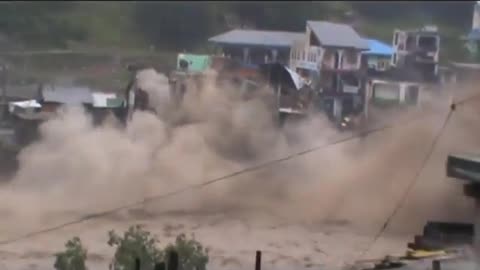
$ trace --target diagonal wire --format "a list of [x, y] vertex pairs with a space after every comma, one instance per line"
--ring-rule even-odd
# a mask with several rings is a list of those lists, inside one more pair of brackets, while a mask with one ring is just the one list
[[444, 131], [450, 119], [452, 114], [456, 109], [458, 107], [464, 105], [468, 102], [470, 102], [480, 98], [480, 93], [469, 96], [457, 102], [454, 102], [450, 105], [450, 109], [439, 131], [434, 139], [428, 152], [424, 159], [420, 168], [416, 173], [412, 181], [408, 185], [406, 190], [403, 195], [398, 202], [395, 207], [391, 214], [387, 217], [384, 223], [372, 240], [372, 241], [361, 253], [357, 260], [362, 258], [373, 246], [383, 234], [388, 227], [390, 223], [393, 218], [402, 207], [406, 201], [410, 192], [418, 181], [420, 176], [434, 151], [435, 147]]
[[[402, 126], [404, 123], [400, 124], [392, 125], [387, 125], [377, 128], [362, 131], [357, 134], [325, 144], [295, 153], [294, 153], [282, 158], [272, 160], [250, 167], [216, 178], [198, 184], [187, 186], [177, 190], [166, 193], [144, 198], [143, 200], [124, 205], [111, 209], [86, 215], [70, 221], [51, 227], [35, 231], [16, 237], [0, 241], [0, 245], [5, 245], [16, 242], [50, 232], [62, 229], [66, 227], [84, 222], [90, 220], [100, 218], [119, 211], [139, 206], [152, 201], [159, 200], [174, 196], [191, 190], [200, 189], [204, 187], [221, 181], [225, 181], [240, 175], [255, 171], [301, 156], [332, 146], [347, 142], [356, 139], [376, 133], [394, 128], [398, 126]], [[459, 102], [462, 105], [471, 99], [478, 97], [476, 95]], [[421, 118], [415, 117], [407, 122], [412, 122], [420, 119]], [[382, 226], [382, 230], [377, 239], [384, 230]], [[451, 112], [450, 110], [447, 120], [450, 116]], [[385, 229], [388, 224], [386, 225], [384, 225]]]
[[90, 220], [100, 218], [119, 211], [132, 208], [153, 201], [160, 200], [180, 194], [191, 190], [200, 189], [204, 187], [221, 181], [225, 181], [240, 175], [246, 174], [252, 172], [284, 162], [328, 147], [348, 142], [359, 138], [390, 129], [398, 126], [402, 126], [407, 123], [419, 120], [421, 118], [415, 117], [412, 119], [408, 119], [408, 121], [404, 121], [400, 124], [392, 125], [387, 125], [367, 130], [362, 131], [355, 135], [353, 135], [324, 144], [291, 154], [287, 156], [262, 163], [219, 177], [197, 184], [191, 185], [169, 192], [144, 198], [142, 200], [107, 210], [89, 214], [67, 222], [41, 230], [35, 231], [16, 237], [0, 241], [0, 245], [4, 245], [8, 244], [39, 235], [54, 231]]
[[436, 146], [448, 123], [454, 110], [459, 104], [462, 105], [471, 100], [472, 97], [460, 101], [459, 103], [454, 103], [451, 105], [451, 109], [448, 113], [441, 127], [435, 137], [425, 157], [422, 162], [420, 167], [415, 174], [412, 180], [407, 187], [407, 188], [393, 210], [390, 214], [386, 219], [379, 231], [377, 232], [372, 240], [362, 252], [357, 260], [362, 258], [374, 245], [383, 234], [390, 224], [392, 220], [398, 212], [404, 205], [408, 196], [420, 178], [420, 176], [426, 166], [432, 155]]

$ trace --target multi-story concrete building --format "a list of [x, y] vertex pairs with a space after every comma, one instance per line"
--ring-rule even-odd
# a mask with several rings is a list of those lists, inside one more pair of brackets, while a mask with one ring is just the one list
[[440, 38], [437, 27], [435, 26], [426, 26], [421, 29], [405, 31], [396, 29], [394, 32], [393, 43], [394, 52], [391, 59], [391, 66], [398, 69], [412, 70], [421, 75], [422, 79], [426, 81], [431, 81], [436, 80], [438, 76], [439, 66]]
[[358, 110], [362, 111], [363, 97], [366, 79], [366, 71], [362, 65], [362, 52], [370, 49], [367, 40], [361, 38], [357, 32], [349, 25], [322, 21], [308, 21], [306, 27], [306, 32], [303, 39], [295, 41], [290, 53], [290, 68], [296, 71], [311, 81], [313, 86], [321, 95], [328, 115], [339, 121], [346, 115]]

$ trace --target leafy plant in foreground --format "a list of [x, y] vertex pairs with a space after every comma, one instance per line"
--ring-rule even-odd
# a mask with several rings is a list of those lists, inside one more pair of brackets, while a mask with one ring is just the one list
[[111, 266], [112, 270], [129, 270], [134, 268], [136, 258], [140, 259], [141, 265], [141, 270], [153, 270], [155, 263], [159, 262], [163, 260], [163, 252], [159, 249], [157, 247], [158, 240], [149, 232], [143, 229], [140, 225], [130, 227], [124, 234], [123, 237], [120, 236], [113, 231], [109, 231], [109, 239], [108, 244], [116, 249]]
[[78, 237], [74, 237], [73, 239], [68, 241], [65, 245], [66, 250], [62, 252], [55, 254], [56, 258], [54, 265], [55, 270], [88, 270], [85, 263], [87, 256], [87, 251], [82, 245], [81, 241]]
[[209, 260], [208, 253], [208, 249], [204, 248], [199, 242], [195, 240], [192, 235], [192, 239], [187, 239], [185, 234], [180, 234], [176, 239], [175, 244], [170, 244], [166, 247], [165, 252], [167, 254], [173, 250], [177, 251], [179, 259], [179, 270], [205, 270], [207, 264]]

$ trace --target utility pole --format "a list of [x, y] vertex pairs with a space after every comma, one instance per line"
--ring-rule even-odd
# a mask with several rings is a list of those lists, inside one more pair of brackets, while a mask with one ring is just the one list
[[1, 120], [2, 122], [5, 121], [7, 109], [8, 108], [7, 103], [7, 68], [6, 64], [1, 64], [0, 68], [1, 82], [2, 91], [1, 106]]

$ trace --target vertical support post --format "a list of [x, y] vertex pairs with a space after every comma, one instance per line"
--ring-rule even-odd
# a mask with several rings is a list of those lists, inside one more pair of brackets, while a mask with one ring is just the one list
[[5, 64], [2, 64], [1, 67], [1, 85], [2, 89], [1, 112], [1, 119], [2, 121], [5, 120], [6, 113], [8, 109], [7, 100], [7, 68]]
[[272, 62], [275, 63], [277, 62], [278, 52], [276, 49], [272, 49], [271, 51], [272, 55]]
[[476, 253], [477, 254], [475, 254], [477, 258], [480, 258], [480, 211], [480, 200], [479, 198], [475, 198], [475, 204], [474, 227], [474, 249]]
[[168, 257], [167, 266], [167, 270], [178, 270], [179, 262], [178, 253], [174, 250], [173, 250], [169, 252]]
[[166, 267], [165, 262], [159, 262], [155, 264], [154, 270], [166, 270]]
[[249, 62], [249, 48], [245, 48], [247, 47], [243, 48], [243, 62], [246, 64], [250, 63]]
[[140, 270], [141, 266], [141, 263], [139, 258], [136, 258], [135, 260], [135, 264], [134, 269], [136, 270]]
[[256, 251], [255, 269], [256, 270], [261, 270], [261, 258], [262, 254], [261, 251]]
[[371, 80], [369, 80], [365, 88], [364, 101], [364, 112], [365, 120], [368, 120], [368, 115], [369, 103], [369, 99], [372, 86], [373, 85]]
[[343, 111], [342, 104], [343, 106], [341, 97], [335, 96], [333, 102], [333, 115], [338, 124], [342, 119], [342, 109]]

